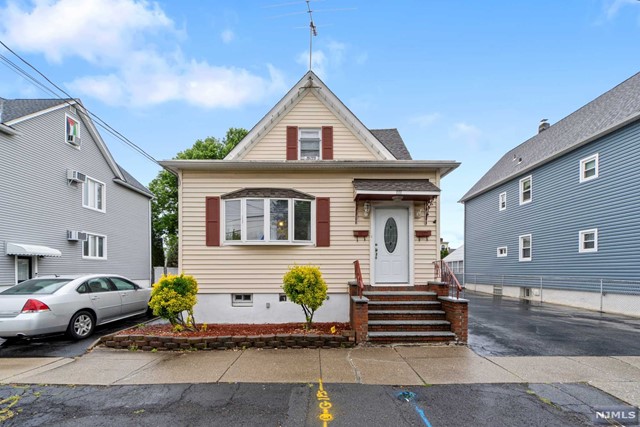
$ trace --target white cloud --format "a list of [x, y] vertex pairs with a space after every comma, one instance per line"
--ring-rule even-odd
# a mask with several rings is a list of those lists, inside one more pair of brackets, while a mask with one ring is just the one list
[[[329, 60], [328, 56], [321, 50], [313, 50], [311, 61], [311, 68], [320, 78], [325, 79]], [[296, 62], [309, 68], [309, 51], [299, 53]]]
[[632, 5], [640, 6], [640, 3], [638, 3], [638, 0], [606, 0], [604, 6], [604, 8], [607, 19], [611, 20], [617, 15], [620, 9], [628, 5]]
[[422, 128], [425, 128], [430, 126], [438, 121], [442, 118], [442, 114], [435, 112], [437, 113], [432, 113], [415, 116], [409, 119], [409, 123], [415, 124]]
[[468, 124], [463, 122], [455, 123], [454, 126], [450, 133], [450, 137], [455, 140], [461, 141], [469, 147], [474, 149], [479, 148], [481, 138], [483, 133], [480, 129], [473, 125]]
[[228, 29], [225, 29], [221, 34], [221, 38], [224, 43], [227, 44], [231, 43], [235, 38], [235, 34], [232, 30]]
[[[312, 68], [314, 72], [324, 79], [326, 79], [329, 72], [338, 69], [343, 66], [347, 59], [353, 60], [356, 64], [360, 65], [367, 60], [366, 54], [359, 54], [352, 57], [347, 56], [349, 49], [347, 45], [343, 43], [333, 40], [323, 44], [321, 48], [313, 50], [312, 61]], [[300, 53], [296, 58], [296, 62], [307, 67], [309, 66], [309, 50]]]
[[[270, 95], [286, 89], [282, 75], [271, 65], [265, 65], [268, 76], [264, 77], [242, 69], [185, 58], [177, 44], [182, 34], [157, 3], [144, 0], [94, 0], [88, 1], [66, 0], [33, 0], [29, 3], [9, 3], [4, 9], [0, 8], [0, 38], [18, 51], [43, 54], [50, 62], [63, 63], [66, 58], [81, 58], [94, 66], [94, 75], [77, 76], [67, 83], [74, 94], [91, 96], [113, 105], [147, 106], [172, 101], [181, 101], [208, 108], [233, 108], [244, 104], [258, 102]], [[235, 35], [228, 29], [221, 34], [223, 42], [231, 41]]]

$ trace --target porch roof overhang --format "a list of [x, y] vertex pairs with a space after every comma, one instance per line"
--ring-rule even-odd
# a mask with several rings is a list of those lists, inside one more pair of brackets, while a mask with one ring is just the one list
[[56, 257], [61, 257], [62, 255], [61, 251], [54, 249], [49, 247], [36, 245], [15, 243], [6, 242], [6, 255], [31, 256]]
[[436, 197], [440, 194], [440, 189], [427, 179], [353, 179], [354, 193], [354, 200], [396, 200], [419, 201], [429, 201]]

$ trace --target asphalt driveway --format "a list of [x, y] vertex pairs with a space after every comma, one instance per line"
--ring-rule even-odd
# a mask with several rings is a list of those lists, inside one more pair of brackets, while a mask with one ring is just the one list
[[469, 291], [465, 291], [465, 298], [469, 299], [469, 345], [473, 351], [482, 356], [640, 356], [640, 318], [609, 314], [545, 303], [541, 304], [505, 297], [500, 297]]

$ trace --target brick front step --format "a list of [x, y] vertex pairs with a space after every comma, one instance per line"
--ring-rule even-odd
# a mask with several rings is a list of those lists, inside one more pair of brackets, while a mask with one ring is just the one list
[[382, 344], [424, 342], [444, 342], [453, 341], [457, 338], [453, 332], [439, 331], [431, 331], [429, 332], [369, 332], [368, 337], [370, 342]]
[[432, 309], [436, 310], [441, 308], [441, 302], [437, 301], [382, 301], [370, 300], [368, 304], [371, 310], [419, 310]]
[[362, 294], [371, 301], [433, 301], [437, 300], [437, 295], [435, 292], [417, 291], [366, 291]]
[[445, 320], [445, 312], [442, 310], [369, 310], [369, 320]]
[[450, 322], [443, 320], [418, 320], [414, 321], [402, 320], [374, 320], [368, 322], [369, 331], [382, 331], [397, 332], [420, 331], [428, 332], [429, 331], [450, 331]]

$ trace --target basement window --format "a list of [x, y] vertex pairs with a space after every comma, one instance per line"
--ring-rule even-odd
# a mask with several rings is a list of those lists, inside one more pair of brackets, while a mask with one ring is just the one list
[[252, 294], [232, 294], [232, 306], [237, 307], [249, 307], [253, 306], [253, 301]]

